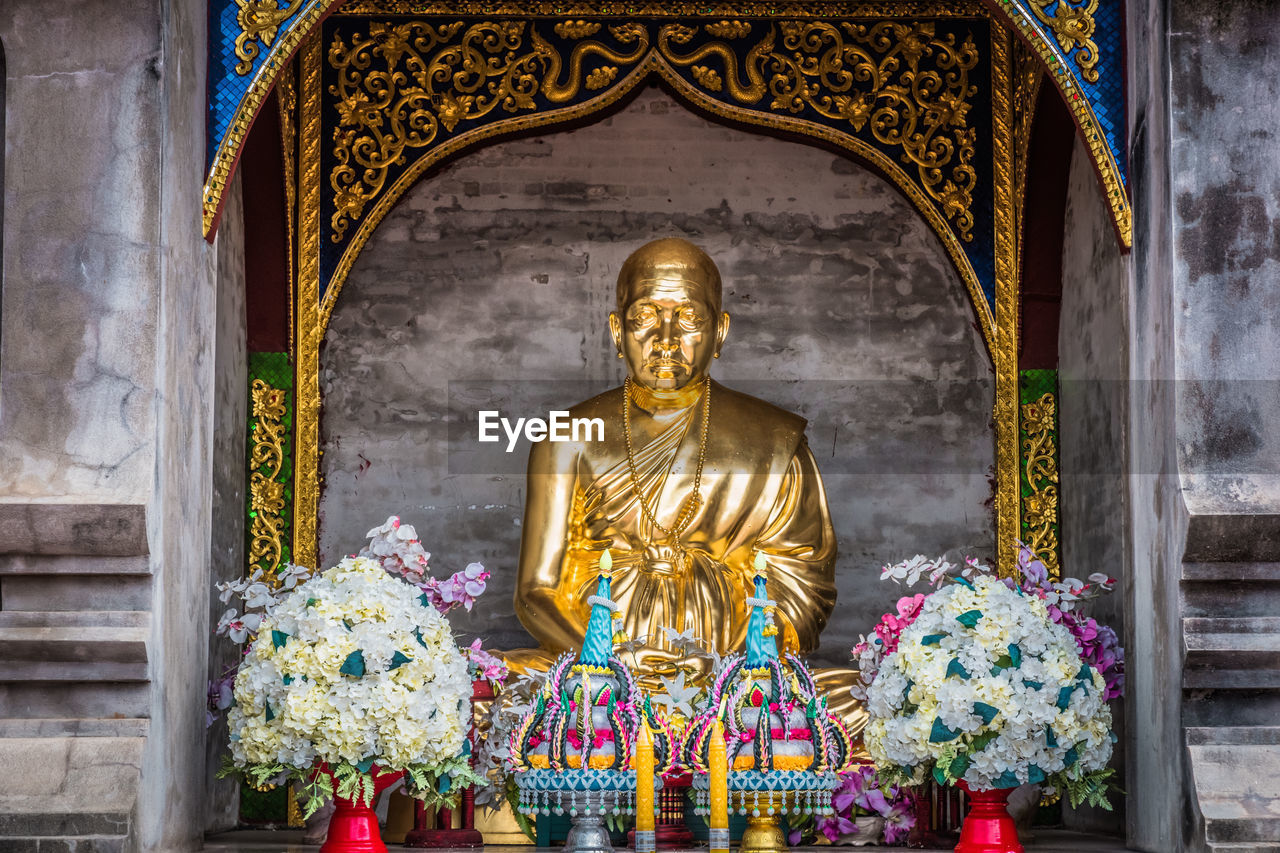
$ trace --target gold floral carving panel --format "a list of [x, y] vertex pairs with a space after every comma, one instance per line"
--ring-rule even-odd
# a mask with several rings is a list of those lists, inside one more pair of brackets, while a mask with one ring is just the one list
[[1045, 392], [1038, 399], [1021, 405], [1022, 458], [1023, 472], [1022, 524], [1024, 543], [1037, 554], [1048, 570], [1051, 578], [1058, 579], [1061, 575], [1058, 530], [1059, 501], [1058, 496], [1059, 477], [1056, 439], [1057, 427], [1055, 394]]
[[721, 38], [740, 40], [752, 35], [751, 22], [725, 21], [701, 25], [714, 40], [689, 49], [698, 28], [668, 23], [659, 30], [658, 51], [672, 66], [689, 68], [695, 81], [709, 93], [725, 93], [740, 105], [800, 115], [807, 108], [820, 115], [847, 124], [855, 133], [867, 129], [880, 145], [900, 150], [900, 160], [914, 171], [915, 178], [964, 241], [973, 240], [973, 191], [978, 177], [973, 165], [976, 130], [965, 119], [979, 87], [969, 78], [980, 57], [971, 35], [959, 41], [954, 33], [939, 34], [934, 22], [847, 22], [783, 21], [762, 26], [749, 47], [732, 46]]
[[261, 567], [267, 575], [272, 575], [285, 559], [285, 529], [286, 487], [281, 477], [285, 465], [286, 415], [287, 392], [270, 385], [261, 379], [255, 379], [251, 384], [251, 414], [254, 419], [251, 432], [249, 495], [250, 530], [248, 563], [252, 567]]
[[[928, 218], [939, 220], [951, 253], [968, 281], [985, 328], [989, 327], [994, 293], [990, 221], [992, 167], [972, 115], [985, 105], [990, 84], [979, 46], [968, 23], [919, 21], [720, 20], [691, 22], [644, 20], [610, 23], [586, 19], [528, 20], [375, 20], [332, 28], [325, 45], [326, 145], [320, 292], [328, 305], [372, 227], [404, 188], [405, 173], [418, 174], [416, 163], [467, 136], [486, 135], [496, 122], [518, 120], [525, 127], [562, 121], [615, 100], [651, 72], [672, 81], [713, 112], [838, 142], [889, 172]], [[976, 246], [977, 264], [966, 263], [969, 242]]]

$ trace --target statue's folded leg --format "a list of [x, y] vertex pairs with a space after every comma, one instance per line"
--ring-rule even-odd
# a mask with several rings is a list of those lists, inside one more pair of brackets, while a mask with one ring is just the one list
[[829, 709], [840, 718], [849, 731], [854, 737], [857, 751], [855, 757], [862, 760], [870, 760], [863, 744], [861, 734], [870, 717], [860, 701], [852, 696], [850, 689], [857, 681], [859, 674], [858, 670], [837, 668], [814, 668], [812, 673], [820, 694], [826, 697]]

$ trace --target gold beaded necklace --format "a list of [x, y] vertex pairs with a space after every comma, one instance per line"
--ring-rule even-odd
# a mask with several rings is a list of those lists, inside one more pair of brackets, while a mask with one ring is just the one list
[[683, 500], [675, 521], [669, 529], [659, 522], [645, 497], [636, 469], [631, 436], [630, 411], [632, 400], [632, 383], [629, 375], [624, 382], [623, 420], [628, 469], [632, 485], [644, 514], [652, 525], [670, 539], [678, 541], [680, 535], [692, 520], [702, 503], [700, 488], [708, 436], [710, 409], [710, 378], [706, 377], [701, 395], [703, 400], [702, 421], [694, 483], [691, 494]]

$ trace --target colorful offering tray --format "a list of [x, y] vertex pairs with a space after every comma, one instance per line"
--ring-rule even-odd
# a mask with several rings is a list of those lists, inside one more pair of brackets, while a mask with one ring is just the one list
[[[747, 603], [754, 608], [748, 628], [747, 653], [726, 658], [702, 709], [689, 724], [681, 751], [681, 762], [694, 771], [695, 806], [700, 814], [711, 814], [714, 833], [717, 813], [727, 807], [749, 818], [741, 849], [761, 853], [787, 848], [777, 821], [782, 814], [830, 813], [832, 792], [839, 786], [839, 773], [850, 766], [854, 750], [853, 740], [839, 718], [830, 712], [807, 667], [793, 654], [779, 659], [771, 616], [773, 604], [768, 598], [762, 558], [756, 560], [755, 594]], [[728, 802], [718, 806], [712, 792], [719, 788]], [[725, 757], [720, 760], [717, 739], [724, 740]], [[717, 768], [728, 778], [717, 786]]]
[[[527, 815], [569, 814], [574, 823], [565, 848], [574, 853], [607, 853], [613, 849], [601, 821], [605, 815], [635, 814], [637, 802], [652, 822], [653, 790], [661, 786], [660, 774], [654, 768], [666, 768], [671, 756], [671, 738], [664, 722], [657, 717], [625, 664], [614, 655], [612, 622], [618, 606], [610, 599], [610, 560], [602, 557], [597, 593], [589, 599], [592, 611], [583, 648], [576, 661], [571, 653], [560, 657], [549, 673], [534, 708], [513, 731], [510, 745], [520, 797], [518, 810]], [[636, 795], [640, 786], [650, 789]]]

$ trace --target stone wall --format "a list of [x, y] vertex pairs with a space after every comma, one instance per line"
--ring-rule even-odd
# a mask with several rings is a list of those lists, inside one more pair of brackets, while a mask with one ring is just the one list
[[[111, 795], [137, 801], [128, 825], [128, 849], [180, 851], [198, 847], [205, 819], [203, 696], [207, 649], [212, 511], [214, 331], [217, 260], [201, 236], [200, 193], [204, 169], [206, 4], [202, 0], [75, 0], [65, 3], [12, 0], [0, 5], [0, 40], [4, 41], [7, 79], [4, 209], [3, 327], [0, 336], [0, 503], [57, 506], [68, 518], [89, 517], [95, 507], [129, 507], [145, 520], [145, 550], [151, 583], [134, 607], [144, 618], [146, 680], [132, 679], [146, 698], [136, 706], [102, 713], [137, 717], [146, 738], [139, 761], [140, 781]], [[91, 574], [101, 562], [88, 529], [64, 552], [82, 563], [63, 567], [62, 575]], [[51, 688], [41, 711], [44, 716], [78, 717], [79, 712]], [[89, 762], [69, 770], [66, 791], [100, 773]], [[91, 814], [98, 805], [84, 797], [73, 806]], [[74, 814], [56, 834], [76, 835]], [[50, 768], [63, 767], [54, 748], [46, 760]], [[146, 573], [130, 570], [130, 581], [141, 584]]]
[[524, 499], [525, 442], [513, 453], [476, 454], [476, 439], [455, 420], [478, 406], [526, 416], [565, 407], [620, 382], [623, 374], [606, 331], [617, 271], [626, 254], [651, 238], [680, 234], [702, 245], [720, 263], [732, 325], [716, 379], [809, 417], [808, 437], [827, 485], [839, 542], [839, 604], [818, 657], [847, 664], [849, 648], [901, 592], [878, 582], [879, 566], [920, 553], [993, 554], [989, 477], [993, 459], [991, 369], [964, 286], [924, 222], [889, 183], [849, 160], [819, 149], [719, 126], [695, 116], [656, 90], [647, 90], [619, 114], [581, 130], [501, 143], [469, 155], [415, 186], [381, 225], [340, 295], [323, 350], [321, 561], [327, 564], [359, 546], [367, 529], [394, 512], [414, 523], [442, 569], [479, 559], [495, 572], [486, 603], [461, 624], [505, 648], [530, 643], [512, 617], [513, 579]]
[[160, 204], [159, 152], [163, 107], [158, 4], [152, 0], [50, 4], [32, 0], [11, 0], [0, 5], [0, 34], [7, 60], [7, 114], [4, 181], [3, 327], [0, 337], [0, 500], [84, 499], [130, 502], [148, 494], [154, 459], [153, 419], [159, 254], [155, 241]]
[[[1071, 159], [1065, 211], [1059, 346], [1060, 523], [1064, 575], [1083, 579], [1097, 571], [1119, 579], [1122, 591], [1129, 575], [1126, 436], [1128, 354], [1127, 267], [1086, 148], [1077, 137]], [[1123, 806], [1114, 812], [1083, 808], [1066, 813], [1071, 826], [1119, 833], [1123, 827]], [[1124, 635], [1123, 591], [1103, 598], [1090, 607], [1090, 615]], [[1114, 705], [1118, 734], [1123, 734], [1123, 702]], [[1123, 750], [1117, 750], [1113, 765], [1123, 774]]]
[[1280, 383], [1276, 382], [1280, 351], [1280, 147], [1275, 130], [1280, 117], [1280, 79], [1264, 70], [1280, 65], [1280, 22], [1272, 4], [1253, 0], [1222, 3], [1205, 0], [1171, 3], [1170, 37], [1172, 113], [1171, 154], [1174, 273], [1178, 291], [1177, 337], [1179, 458], [1187, 507], [1196, 515], [1280, 513], [1280, 432], [1273, 427], [1280, 414]]
[[1155, 853], [1181, 850], [1188, 808], [1180, 710], [1182, 645], [1178, 584], [1187, 517], [1177, 478], [1173, 333], [1175, 300], [1170, 242], [1170, 142], [1166, 4], [1153, 3], [1128, 15], [1130, 165], [1134, 218], [1128, 301], [1129, 353], [1128, 428], [1130, 542], [1132, 571], [1122, 591], [1126, 605], [1125, 647], [1132, 664], [1127, 671], [1126, 731], [1128, 840], [1131, 847]]

